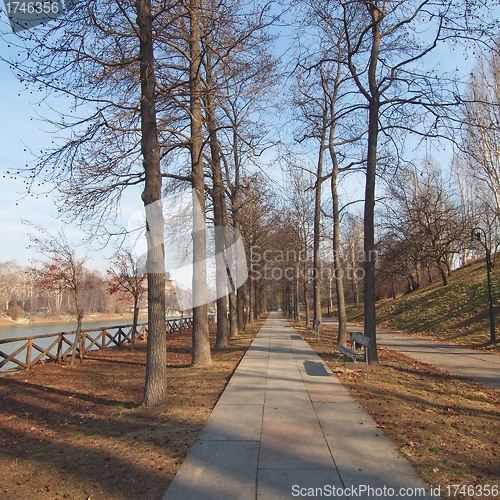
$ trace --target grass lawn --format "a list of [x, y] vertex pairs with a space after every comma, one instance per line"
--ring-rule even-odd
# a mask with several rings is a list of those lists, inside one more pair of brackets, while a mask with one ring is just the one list
[[[494, 345], [488, 345], [490, 337], [487, 283], [485, 263], [483, 262], [453, 272], [449, 279], [449, 284], [445, 287], [440, 280], [393, 300], [385, 300], [377, 302], [377, 323], [379, 328], [410, 333], [445, 342], [500, 352], [500, 342]], [[500, 338], [500, 277], [500, 264], [492, 270], [492, 287], [494, 311], [498, 324], [497, 338]], [[362, 307], [348, 309], [348, 321], [363, 324], [363, 311]]]

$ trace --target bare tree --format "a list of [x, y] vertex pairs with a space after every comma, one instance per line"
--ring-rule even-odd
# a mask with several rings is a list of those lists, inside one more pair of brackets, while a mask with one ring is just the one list
[[145, 207], [151, 214], [147, 221], [146, 233], [148, 246], [147, 260], [148, 280], [148, 334], [146, 376], [143, 403], [154, 405], [161, 403], [166, 396], [166, 355], [165, 280], [164, 233], [163, 215], [161, 207], [162, 181], [156, 112], [156, 94], [157, 90], [155, 68], [153, 25], [153, 13], [150, 0], [136, 0], [137, 23], [139, 30], [139, 50], [141, 97], [140, 102], [141, 148], [144, 172], [144, 189], [141, 196]]
[[359, 305], [360, 295], [359, 284], [362, 280], [363, 270], [360, 266], [363, 261], [363, 226], [362, 221], [357, 215], [346, 213], [346, 220], [342, 234], [342, 242], [341, 247], [342, 259], [344, 264], [347, 278], [350, 283], [351, 293], [352, 299], [355, 307]]
[[16, 261], [10, 260], [12, 261], [0, 262], [0, 293], [2, 308], [6, 313], [9, 307], [9, 303], [12, 299], [12, 298], [17, 296], [21, 286], [22, 286], [22, 278], [23, 274], [22, 268], [18, 265]]
[[[210, 170], [207, 187], [212, 197], [214, 224], [219, 227], [233, 226], [235, 234], [239, 234], [238, 203], [241, 188], [240, 181], [243, 162], [250, 163], [261, 154], [267, 133], [261, 119], [257, 134], [255, 123], [265, 102], [269, 103], [270, 90], [276, 79], [274, 72], [275, 60], [269, 53], [270, 38], [264, 30], [274, 20], [274, 16], [268, 16], [264, 7], [257, 4], [237, 1], [226, 4], [206, 0], [203, 4], [202, 26], [203, 68], [202, 78], [206, 133], [210, 152], [209, 158]], [[233, 275], [225, 276], [225, 270], [221, 269], [217, 273], [218, 288], [217, 311], [217, 335], [216, 346], [220, 347], [228, 343], [228, 337], [236, 336], [242, 324], [242, 289], [240, 289], [240, 323], [238, 319], [237, 293], [234, 289]], [[216, 238], [216, 255], [224, 256], [225, 251], [223, 238]], [[226, 289], [226, 282], [232, 283], [229, 295]], [[222, 266], [225, 260], [221, 258], [216, 261]], [[229, 311], [229, 332], [226, 318]]]
[[147, 276], [142, 271], [137, 259], [130, 250], [123, 249], [116, 256], [107, 272], [109, 277], [108, 284], [108, 291], [112, 294], [119, 294], [128, 298], [132, 298], [133, 304], [132, 348], [134, 348], [136, 335], [139, 311], [139, 304], [141, 299], [147, 290], [145, 286], [147, 280]]
[[289, 165], [288, 179], [290, 190], [284, 205], [287, 215], [286, 219], [292, 245], [290, 249], [294, 258], [295, 271], [294, 304], [296, 312], [296, 319], [300, 320], [299, 301], [299, 287], [303, 288], [301, 292], [304, 307], [306, 325], [309, 326], [310, 319], [309, 298], [309, 293], [315, 272], [313, 268], [314, 262], [314, 253], [313, 249], [314, 235], [315, 191], [308, 188], [314, 183], [314, 174], [310, 173], [296, 165]]
[[[440, 45], [447, 43], [491, 43], [495, 30], [488, 8], [494, 4], [486, 0], [461, 2], [424, 0], [409, 0], [392, 2], [388, 0], [331, 0], [328, 4], [333, 7], [328, 19], [322, 20], [334, 26], [341, 22], [343, 27], [347, 66], [367, 109], [368, 117], [366, 159], [364, 220], [364, 271], [364, 331], [372, 340], [369, 349], [369, 357], [372, 363], [378, 363], [376, 339], [375, 238], [375, 186], [382, 140], [399, 156], [404, 150], [404, 136], [409, 130], [422, 137], [438, 137], [442, 134], [439, 128], [440, 118], [449, 116], [451, 108], [460, 104], [453, 85], [454, 77], [445, 72], [440, 74], [426, 66], [426, 57]], [[419, 36], [421, 26], [426, 26], [425, 36]]]
[[477, 212], [477, 220], [481, 219], [485, 226], [492, 227], [487, 219], [497, 218], [497, 226], [500, 215], [500, 125], [499, 117], [500, 107], [500, 63], [497, 50], [480, 56], [478, 63], [472, 73], [463, 107], [464, 116], [463, 135], [463, 145], [460, 149], [466, 154], [465, 158], [456, 158], [456, 162], [463, 162], [466, 172], [462, 178], [472, 184], [476, 199], [481, 200], [482, 208]]
[[[42, 255], [48, 257], [49, 261], [42, 263], [42, 267], [32, 267], [29, 271], [35, 282], [40, 288], [52, 291], [67, 290], [71, 295], [77, 316], [77, 326], [71, 361], [71, 366], [73, 368], [77, 350], [80, 343], [82, 322], [84, 315], [84, 310], [82, 306], [82, 293], [89, 285], [86, 279], [84, 264], [86, 259], [78, 259], [74, 250], [68, 242], [62, 231], [55, 236], [40, 228], [38, 229], [42, 236], [30, 236], [33, 247]], [[80, 352], [80, 361], [83, 361], [83, 352]]]
[[25, 60], [11, 61], [21, 81], [46, 93], [68, 97], [74, 104], [70, 112], [61, 111], [59, 120], [52, 120], [52, 124], [62, 133], [62, 138], [51, 148], [40, 152], [40, 161], [26, 172], [30, 180], [41, 179], [55, 185], [60, 194], [61, 211], [88, 228], [92, 234], [103, 232], [109, 236], [117, 231], [114, 221], [119, 212], [119, 199], [128, 186], [143, 185], [142, 200], [149, 215], [147, 225], [148, 255], [149, 335], [144, 404], [158, 404], [166, 394], [165, 281], [163, 265], [163, 227], [160, 206], [162, 179], [156, 110], [157, 90], [156, 73], [160, 65], [155, 60], [153, 40], [162, 30], [159, 23], [169, 11], [167, 3], [148, 0], [117, 2], [110, 0], [100, 0], [95, 2], [78, 2], [72, 10], [45, 26], [41, 26], [19, 38], [20, 52], [25, 53]]
[[189, 9], [189, 27], [190, 31], [189, 46], [190, 68], [190, 104], [191, 132], [190, 136], [191, 170], [193, 193], [193, 335], [192, 362], [193, 366], [207, 366], [212, 363], [210, 349], [208, 325], [207, 289], [206, 272], [206, 224], [205, 201], [205, 188], [203, 158], [202, 86], [201, 75], [202, 60], [200, 26], [201, 6], [201, 0], [190, 0]]
[[264, 253], [270, 246], [270, 241], [280, 216], [275, 209], [276, 202], [268, 184], [263, 176], [258, 173], [250, 177], [242, 179], [242, 193], [239, 214], [240, 227], [245, 245], [246, 257], [249, 264], [249, 278], [241, 291], [244, 296], [244, 303], [246, 307], [245, 324], [258, 320], [266, 305], [265, 295], [270, 282], [274, 279], [270, 273], [273, 265], [272, 259], [267, 259]]
[[[450, 273], [450, 264], [453, 255], [458, 253], [470, 235], [470, 221], [463, 218], [461, 208], [457, 200], [453, 199], [449, 189], [445, 184], [439, 168], [428, 158], [422, 173], [410, 167], [400, 169], [397, 176], [393, 178], [388, 189], [391, 204], [384, 218], [388, 237], [397, 242], [397, 258], [393, 257], [403, 266], [400, 274], [409, 280], [410, 291], [417, 288], [420, 283], [418, 266], [429, 260], [433, 262], [437, 268], [444, 285], [448, 285], [448, 277]], [[402, 243], [407, 251], [403, 251]]]
[[[305, 139], [314, 139], [319, 142], [318, 163], [315, 186], [316, 190], [314, 224], [314, 267], [319, 270], [320, 262], [320, 243], [321, 187], [323, 182], [329, 179], [332, 199], [331, 213], [333, 224], [332, 247], [339, 327], [338, 332], [338, 344], [345, 345], [346, 339], [346, 317], [344, 291], [344, 281], [340, 243], [340, 213], [339, 186], [343, 175], [361, 162], [352, 160], [357, 155], [364, 132], [357, 124], [362, 122], [362, 116], [357, 102], [351, 76], [346, 67], [346, 50], [342, 23], [330, 23], [332, 12], [331, 7], [304, 0], [304, 21], [302, 28], [308, 35], [309, 46], [303, 49], [298, 61], [297, 82], [298, 96], [295, 100], [303, 114], [299, 125], [307, 124], [304, 132], [302, 129], [297, 139], [302, 143]], [[315, 317], [321, 316], [320, 279], [313, 279]], [[326, 152], [330, 166], [323, 166]], [[302, 44], [300, 35], [297, 43]]]

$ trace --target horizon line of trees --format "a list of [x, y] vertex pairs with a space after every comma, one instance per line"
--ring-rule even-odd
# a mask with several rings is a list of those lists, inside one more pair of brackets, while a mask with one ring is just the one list
[[[327, 292], [330, 304], [335, 295], [339, 325], [339, 344], [346, 343], [345, 284], [364, 299], [364, 333], [371, 338], [369, 359], [377, 364], [376, 307], [381, 262], [396, 264], [403, 279], [418, 283], [421, 267], [436, 268], [445, 284], [449, 260], [472, 225], [491, 215], [489, 227], [496, 227], [500, 195], [498, 177], [498, 14], [494, 0], [436, 1], [342, 0], [238, 1], [186, 0], [101, 0], [76, 3], [72, 10], [46, 25], [17, 36], [10, 65], [27, 88], [40, 91], [41, 100], [62, 96], [71, 105], [50, 121], [60, 135], [51, 148], [39, 153], [37, 163], [24, 169], [30, 191], [39, 180], [57, 188], [61, 213], [87, 228], [91, 235], [112, 238], [127, 231], [116, 226], [120, 198], [127, 187], [141, 185], [146, 220], [149, 335], [144, 404], [158, 404], [166, 395], [165, 284], [164, 245], [176, 242], [165, 230], [161, 205], [162, 196], [189, 188], [193, 194], [193, 289], [194, 295], [192, 366], [211, 366], [208, 334], [206, 225], [229, 227], [244, 236], [248, 261], [250, 247], [289, 247], [300, 251], [312, 249], [312, 263], [294, 263], [295, 278], [275, 286], [295, 319], [300, 319], [299, 304], [320, 321], [323, 286], [317, 270], [328, 260], [336, 272]], [[263, 279], [253, 279], [235, 290], [231, 268], [220, 258], [216, 287], [229, 290], [217, 300], [217, 347], [223, 347], [244, 328], [245, 319], [258, 319], [274, 292]], [[412, 167], [407, 157], [439, 140], [449, 140], [460, 153], [455, 162], [461, 200], [449, 196], [445, 186], [429, 167]], [[425, 63], [437, 50], [447, 47], [460, 55], [473, 49], [484, 59], [466, 86], [456, 71]], [[270, 164], [263, 161], [270, 150], [278, 150], [278, 160], [286, 172], [286, 192], [279, 202], [272, 193]], [[341, 254], [350, 255], [362, 248], [363, 287], [343, 279]], [[358, 202], [362, 207], [362, 230], [357, 226], [356, 249], [345, 253], [348, 210]], [[290, 53], [280, 58], [273, 48], [278, 23], [287, 23], [294, 33]], [[344, 192], [351, 179], [361, 180], [362, 199], [357, 201]], [[480, 186], [483, 200], [490, 208], [478, 207], [472, 186]], [[227, 241], [219, 240], [217, 254], [227, 255]]]

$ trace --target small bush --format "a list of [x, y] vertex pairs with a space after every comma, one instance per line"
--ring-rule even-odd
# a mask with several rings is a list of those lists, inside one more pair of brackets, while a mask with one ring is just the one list
[[16, 320], [23, 316], [24, 312], [22, 307], [21, 307], [17, 304], [11, 304], [13, 305], [9, 305], [8, 311], [8, 315], [14, 320]]

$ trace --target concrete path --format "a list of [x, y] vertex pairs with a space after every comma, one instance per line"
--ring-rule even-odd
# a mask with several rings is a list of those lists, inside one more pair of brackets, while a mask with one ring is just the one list
[[[489, 386], [500, 389], [500, 355], [442, 343], [435, 341], [430, 341], [411, 336], [384, 331], [377, 331], [377, 345], [385, 346], [411, 357], [440, 368], [451, 374]], [[325, 325], [339, 326], [337, 322], [324, 318]], [[363, 331], [360, 327], [349, 325], [347, 331]]]
[[271, 313], [240, 363], [179, 471], [162, 500], [236, 500], [275, 500], [317, 496], [341, 498], [388, 498], [402, 496], [409, 498], [433, 498], [406, 459], [400, 457], [391, 441], [385, 437], [370, 416], [361, 408], [308, 344], [276, 313]]

